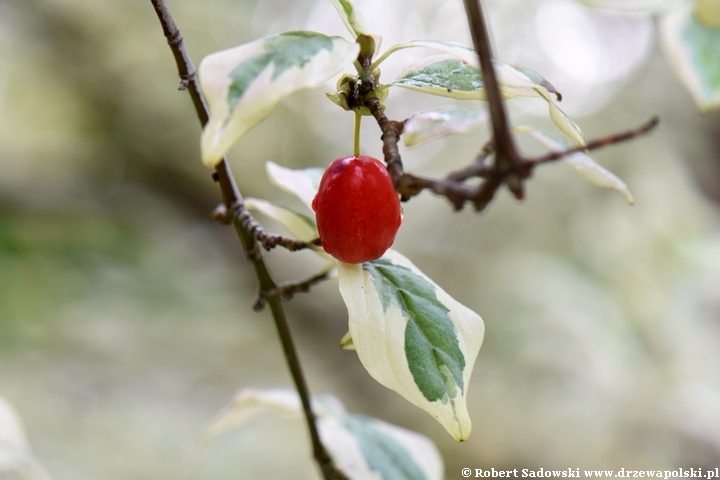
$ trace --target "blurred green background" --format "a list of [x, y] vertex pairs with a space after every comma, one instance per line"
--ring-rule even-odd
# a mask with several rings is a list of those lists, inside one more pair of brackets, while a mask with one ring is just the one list
[[[208, 220], [220, 194], [199, 158], [199, 126], [187, 93], [178, 92], [176, 66], [149, 1], [3, 0], [0, 4], [0, 395], [14, 404], [24, 420], [34, 452], [55, 479], [317, 479], [303, 423], [264, 416], [206, 443], [198, 442], [205, 424], [242, 388], [292, 386], [269, 314], [251, 312], [256, 284], [233, 231]], [[460, 468], [664, 468], [720, 467], [720, 114], [700, 115], [663, 53], [652, 16], [595, 11], [566, 0], [487, 1], [498, 57], [539, 71], [564, 94], [563, 107], [591, 138], [635, 127], [659, 113], [662, 124], [651, 136], [595, 153], [594, 158], [626, 180], [635, 193], [636, 207], [628, 207], [619, 194], [587, 184], [560, 163], [538, 169], [521, 204], [503, 192], [486, 213], [454, 212], [445, 200], [424, 194], [405, 205], [405, 221], [394, 245], [450, 293], [484, 317], [487, 335], [477, 362], [469, 397], [474, 429], [469, 441], [457, 445], [432, 418], [374, 382], [363, 370], [355, 354], [338, 348], [348, 319], [334, 280], [286, 304], [311, 390], [337, 395], [352, 412], [369, 414], [430, 436], [444, 453], [447, 478], [460, 478]], [[295, 94], [241, 141], [229, 156], [242, 193], [292, 206], [297, 204], [269, 184], [263, 169], [268, 159], [288, 167], [323, 166], [352, 151], [353, 116], [329, 103], [320, 89]], [[324, 0], [169, 0], [195, 63], [208, 53], [292, 28], [346, 35], [330, 3]], [[418, 37], [470, 43], [461, 1], [400, 0], [389, 3], [357, 0], [369, 23], [384, 36], [384, 46]], [[487, 135], [487, 131], [403, 151], [407, 170], [435, 176], [469, 163]], [[275, 252], [266, 257], [279, 281], [306, 276], [319, 266], [312, 254]], [[387, 114], [395, 119], [452, 101], [393, 90], [387, 103]], [[543, 101], [511, 100], [512, 122], [552, 130]], [[381, 157], [378, 127], [366, 119], [362, 135], [362, 153]], [[390, 81], [404, 62], [426, 52], [403, 52], [389, 60], [382, 77]]]

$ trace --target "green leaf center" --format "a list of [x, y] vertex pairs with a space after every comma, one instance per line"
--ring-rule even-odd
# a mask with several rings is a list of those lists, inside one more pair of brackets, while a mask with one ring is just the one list
[[230, 74], [231, 82], [228, 93], [228, 103], [232, 113], [253, 81], [272, 63], [274, 67], [272, 81], [276, 80], [281, 74], [290, 68], [295, 67], [301, 68], [309, 62], [322, 50], [332, 51], [333, 47], [332, 38], [311, 32], [301, 31], [287, 32], [267, 39], [264, 45], [265, 52], [254, 56], [239, 64]]
[[405, 353], [413, 379], [425, 398], [431, 402], [439, 400], [445, 401], [445, 395], [452, 401], [463, 388], [463, 378], [462, 373], [465, 367], [465, 358], [459, 346], [456, 328], [448, 315], [449, 309], [439, 301], [432, 284], [406, 267], [400, 266], [383, 259], [363, 264], [363, 268], [370, 274], [379, 293], [385, 310], [394, 305], [399, 307], [408, 321], [405, 332]]

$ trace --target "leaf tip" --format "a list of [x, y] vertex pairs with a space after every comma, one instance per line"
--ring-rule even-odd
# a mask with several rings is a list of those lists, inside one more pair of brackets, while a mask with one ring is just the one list
[[621, 191], [621, 192], [629, 206], [634, 206], [635, 204], [635, 200], [633, 195], [629, 188], [627, 188]]

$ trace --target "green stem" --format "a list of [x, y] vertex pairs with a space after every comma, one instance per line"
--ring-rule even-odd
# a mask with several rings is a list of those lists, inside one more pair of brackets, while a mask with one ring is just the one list
[[372, 63], [369, 70], [372, 72], [376, 70], [379, 65], [385, 60], [393, 53], [400, 50], [407, 48], [413, 48], [417, 46], [410, 43], [403, 43], [401, 44], [397, 44], [391, 47], [387, 50], [379, 57]]
[[360, 154], [360, 132], [362, 116], [360, 113], [356, 113], [355, 116], [354, 144], [353, 154], [357, 158]]

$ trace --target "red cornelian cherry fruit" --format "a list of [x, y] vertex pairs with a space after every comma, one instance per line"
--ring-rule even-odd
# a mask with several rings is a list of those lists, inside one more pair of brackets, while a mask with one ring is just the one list
[[392, 244], [402, 221], [399, 197], [393, 187], [392, 181], [383, 163], [373, 158], [365, 156], [352, 156], [335, 160], [329, 166], [322, 177], [317, 194], [312, 203], [322, 244], [326, 252], [342, 262], [358, 264], [380, 258]]

